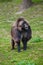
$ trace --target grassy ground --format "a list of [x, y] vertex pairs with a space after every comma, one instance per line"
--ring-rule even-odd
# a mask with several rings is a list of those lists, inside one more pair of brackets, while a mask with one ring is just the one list
[[[0, 2], [0, 65], [15, 65], [19, 63], [20, 62], [24, 61], [24, 63], [28, 62], [32, 62], [36, 64], [34, 65], [43, 65], [43, 4], [41, 4], [35, 5], [31, 7], [25, 11], [21, 14], [14, 14], [17, 12], [18, 8], [18, 4], [20, 4], [20, 0], [16, 0], [15, 2], [3, 2], [5, 3]], [[20, 53], [17, 52], [17, 47], [15, 50], [11, 51], [11, 40], [10, 31], [12, 23], [19, 17], [22, 16], [28, 20], [32, 29], [32, 38], [28, 43], [28, 47], [26, 51], [23, 51]], [[22, 49], [22, 44], [21, 47]], [[27, 64], [22, 64], [25, 65]]]

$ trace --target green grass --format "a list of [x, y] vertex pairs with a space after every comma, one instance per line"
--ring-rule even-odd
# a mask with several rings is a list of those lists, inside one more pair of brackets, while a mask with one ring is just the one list
[[[8, 2], [2, 2], [4, 3], [0, 2], [0, 65], [18, 65], [19, 64], [24, 65], [22, 64], [27, 65], [25, 64], [30, 65], [43, 65], [43, 4], [38, 4], [31, 7], [25, 11], [21, 14], [14, 14], [18, 11], [18, 7], [20, 3], [20, 0], [14, 0], [16, 1]], [[17, 48], [14, 48], [16, 49], [12, 51], [11, 48], [11, 39], [10, 32], [12, 23], [19, 17], [22, 16], [29, 21], [32, 31], [32, 39], [29, 41], [27, 46], [28, 46], [26, 51], [23, 51], [19, 53], [17, 52]], [[22, 49], [22, 43], [21, 45], [21, 51]]]
[[43, 2], [43, 0], [32, 0], [33, 2], [38, 3]]

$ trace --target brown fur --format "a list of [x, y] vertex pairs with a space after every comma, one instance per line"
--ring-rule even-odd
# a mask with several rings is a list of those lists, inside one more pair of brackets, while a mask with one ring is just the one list
[[[22, 41], [22, 40], [24, 40], [23, 42], [24, 43], [25, 40], [27, 40], [26, 43], [27, 43], [27, 41], [31, 39], [31, 35], [32, 35], [31, 28], [30, 25], [27, 23], [28, 22], [23, 19], [23, 18], [19, 18], [16, 22], [16, 23], [13, 24], [12, 28], [11, 28], [11, 37], [12, 37], [12, 43], [13, 45], [12, 45], [12, 48], [14, 48], [14, 45], [15, 43], [20, 44], [18, 42], [20, 42], [20, 40]], [[17, 36], [17, 34], [20, 34], [21, 37], [20, 37], [20, 39], [19, 39], [16, 37]], [[17, 33], [16, 31], [19, 30], [23, 34]], [[26, 28], [28, 28], [28, 32], [27, 31], [24, 31]], [[25, 23], [26, 24], [25, 27], [23, 23]], [[25, 44], [24, 44], [24, 48], [25, 48]], [[22, 37], [24, 37], [22, 38]], [[26, 36], [27, 35], [27, 36]], [[16, 38], [17, 38], [17, 39]], [[22, 40], [21, 40], [22, 39]]]

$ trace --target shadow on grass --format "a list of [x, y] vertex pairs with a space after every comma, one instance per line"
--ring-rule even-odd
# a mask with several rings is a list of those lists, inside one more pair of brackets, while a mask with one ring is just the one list
[[42, 42], [43, 41], [41, 37], [40, 39], [40, 36], [36, 36], [31, 39], [31, 43], [35, 43]]

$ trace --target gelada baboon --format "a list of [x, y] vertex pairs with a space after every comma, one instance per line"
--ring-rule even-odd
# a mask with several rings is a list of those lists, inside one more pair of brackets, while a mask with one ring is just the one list
[[12, 26], [11, 30], [11, 34], [12, 40], [11, 38], [12, 44], [11, 42], [12, 46], [12, 49], [14, 49], [14, 45], [17, 44], [18, 50], [19, 53], [20, 51], [20, 41], [22, 41], [23, 45], [23, 49], [26, 50], [27, 48], [27, 43], [31, 38], [31, 34], [32, 34], [30, 25], [27, 23], [28, 22], [23, 19], [25, 18], [19, 18]]

